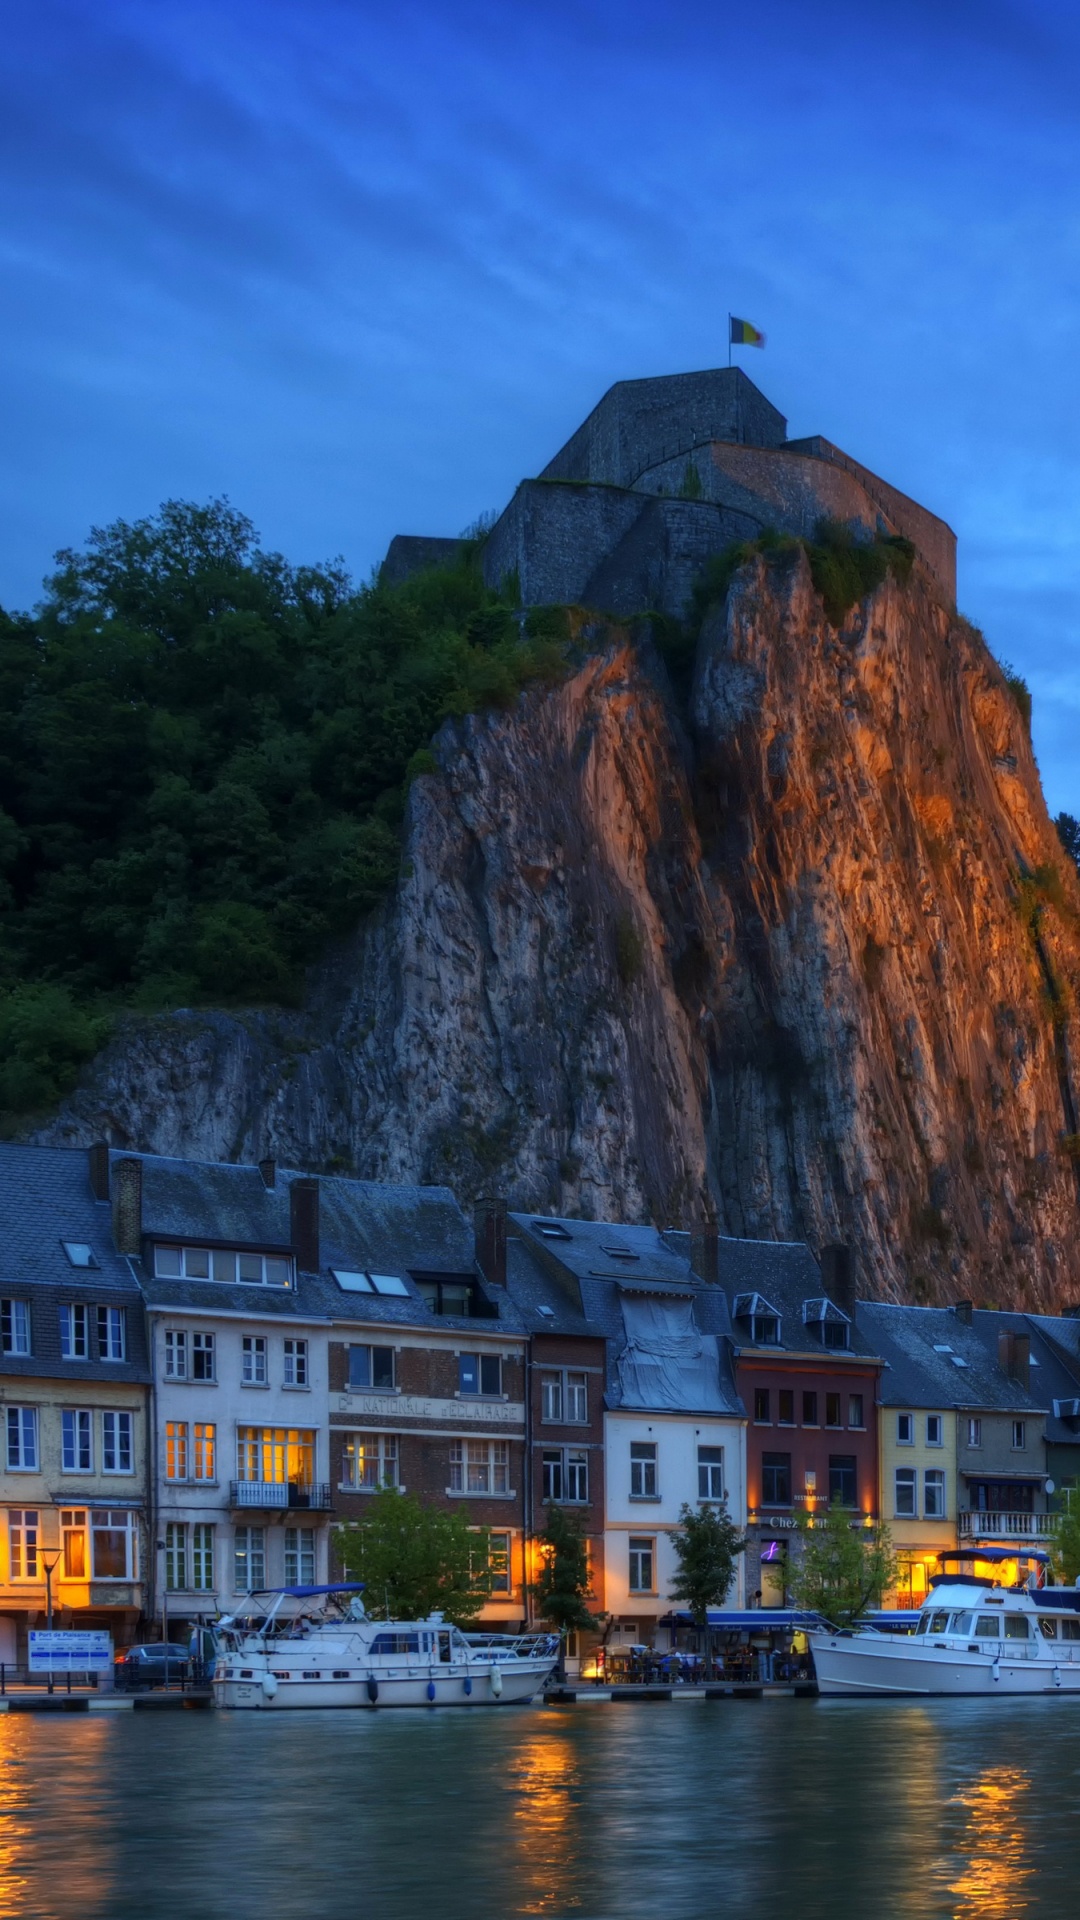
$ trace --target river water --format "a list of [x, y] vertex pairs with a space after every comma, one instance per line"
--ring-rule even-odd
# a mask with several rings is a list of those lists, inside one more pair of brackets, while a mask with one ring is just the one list
[[563, 1920], [892, 1920], [911, 1915], [1002, 1920], [1073, 1916], [1080, 1908], [1080, 1704], [1073, 1702], [822, 1702], [787, 1699], [432, 1712], [243, 1714], [201, 1713], [0, 1717], [0, 1915], [3, 1920], [404, 1920], [479, 1920], [479, 1916], [544, 1915]]

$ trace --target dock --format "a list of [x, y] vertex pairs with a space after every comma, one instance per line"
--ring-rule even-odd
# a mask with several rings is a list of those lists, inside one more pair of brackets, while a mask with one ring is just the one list
[[139, 1711], [202, 1710], [212, 1705], [212, 1689], [208, 1686], [134, 1693], [120, 1693], [87, 1689], [50, 1691], [41, 1687], [8, 1688], [0, 1701], [0, 1713], [78, 1713], [111, 1714]]
[[634, 1683], [596, 1686], [590, 1683], [550, 1687], [543, 1696], [544, 1706], [558, 1707], [613, 1702], [665, 1702], [689, 1700], [759, 1700], [765, 1698], [812, 1698], [817, 1696], [817, 1686], [811, 1682], [775, 1683], [716, 1681], [702, 1684], [674, 1684]]

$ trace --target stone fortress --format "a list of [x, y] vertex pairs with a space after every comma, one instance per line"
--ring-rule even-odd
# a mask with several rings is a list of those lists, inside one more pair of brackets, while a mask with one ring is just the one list
[[[516, 578], [520, 605], [577, 604], [625, 617], [654, 608], [680, 618], [685, 613], [694, 581], [711, 555], [770, 528], [811, 539], [822, 517], [911, 540], [946, 602], [955, 602], [956, 537], [945, 523], [820, 436], [788, 440], [785, 419], [738, 367], [616, 383], [536, 479], [523, 481], [484, 541], [480, 558], [486, 582], [497, 589]], [[458, 540], [397, 535], [390, 545], [379, 577], [392, 584], [423, 567], [451, 563], [461, 546]]]

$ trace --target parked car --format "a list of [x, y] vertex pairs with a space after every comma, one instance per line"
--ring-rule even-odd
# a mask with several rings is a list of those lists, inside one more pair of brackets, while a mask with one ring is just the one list
[[131, 1646], [117, 1653], [115, 1660], [115, 1685], [118, 1690], [134, 1691], [139, 1688], [178, 1682], [191, 1677], [191, 1660], [186, 1647], [172, 1643], [156, 1643]]

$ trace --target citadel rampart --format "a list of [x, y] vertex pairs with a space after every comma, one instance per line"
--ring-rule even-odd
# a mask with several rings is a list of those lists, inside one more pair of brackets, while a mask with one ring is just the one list
[[[522, 605], [582, 604], [625, 616], [655, 608], [682, 617], [694, 582], [710, 555], [770, 528], [811, 539], [821, 518], [835, 519], [870, 533], [901, 534], [912, 541], [948, 603], [955, 601], [955, 536], [945, 523], [819, 436], [787, 441], [785, 419], [738, 368], [617, 383], [536, 480], [523, 481], [483, 544], [482, 565], [487, 582], [499, 588], [514, 578]], [[398, 535], [389, 548], [381, 577], [395, 581], [458, 550], [455, 542]]]

